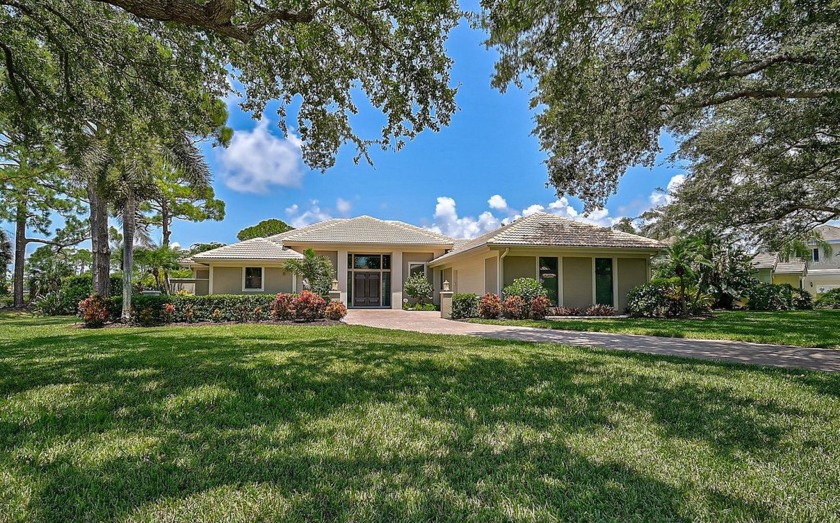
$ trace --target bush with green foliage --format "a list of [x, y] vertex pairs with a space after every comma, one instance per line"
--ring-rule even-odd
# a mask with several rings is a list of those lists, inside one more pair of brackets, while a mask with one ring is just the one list
[[[69, 276], [63, 278], [58, 289], [47, 292], [33, 302], [33, 306], [37, 313], [48, 316], [71, 315], [77, 314], [80, 302], [93, 294], [91, 274]], [[112, 275], [110, 279], [111, 296], [120, 296], [122, 289], [122, 275]]]
[[815, 302], [816, 307], [828, 309], [840, 309], [840, 288], [830, 289], [828, 292], [819, 294], [816, 299]]
[[315, 293], [325, 298], [328, 297], [332, 286], [332, 282], [336, 275], [335, 270], [330, 259], [324, 256], [317, 255], [313, 249], [306, 249], [303, 254], [305, 258], [289, 260], [284, 264], [284, 269], [303, 278], [304, 289]]
[[486, 319], [493, 319], [498, 318], [501, 313], [501, 300], [498, 295], [492, 293], [488, 293], [480, 298], [478, 313], [479, 317]]
[[547, 297], [541, 296], [536, 298], [535, 298], [530, 302], [529, 313], [529, 318], [535, 320], [543, 320], [547, 315], [551, 305], [550, 301]]
[[502, 303], [502, 315], [504, 318], [518, 320], [527, 318], [529, 313], [530, 304], [524, 300], [521, 296], [515, 295], [511, 295], [506, 297]]
[[426, 276], [422, 274], [414, 274], [406, 280], [403, 287], [406, 294], [416, 303], [425, 304], [432, 299], [433, 293], [433, 286]]
[[93, 328], [97, 328], [103, 326], [111, 317], [111, 312], [107, 300], [98, 295], [91, 295], [79, 303], [79, 315], [86, 327]]
[[471, 293], [459, 293], [452, 296], [452, 319], [458, 319], [473, 318], [478, 316], [479, 298], [477, 294]]
[[814, 308], [810, 293], [794, 287], [788, 284], [783, 284], [779, 285], [764, 283], [759, 283], [752, 288], [746, 295], [747, 300], [747, 307], [752, 310], [765, 311], [806, 310]]
[[337, 321], [343, 319], [347, 314], [347, 308], [344, 304], [340, 302], [335, 301], [330, 303], [326, 306], [325, 313], [325, 317], [330, 320]]
[[503, 297], [506, 298], [513, 296], [520, 296], [526, 304], [530, 304], [535, 298], [547, 296], [546, 291], [540, 282], [532, 278], [517, 278], [509, 285], [503, 288]]
[[437, 306], [432, 303], [420, 304], [416, 304], [410, 305], [404, 302], [403, 306], [403, 310], [410, 311], [433, 311], [437, 310]]
[[[627, 314], [638, 317], [673, 318], [682, 316], [681, 292], [678, 284], [667, 280], [652, 282], [635, 287], [628, 294]], [[687, 294], [693, 297], [686, 300], [686, 314], [691, 315], [700, 315], [708, 313], [711, 309], [712, 299], [709, 295], [693, 292], [690, 288]]]
[[[49, 292], [42, 296], [35, 299], [32, 304], [34, 311], [38, 314], [45, 316], [51, 316], [68, 315], [67, 309], [66, 300], [61, 290]], [[79, 303], [77, 300], [76, 304], [77, 308]]]

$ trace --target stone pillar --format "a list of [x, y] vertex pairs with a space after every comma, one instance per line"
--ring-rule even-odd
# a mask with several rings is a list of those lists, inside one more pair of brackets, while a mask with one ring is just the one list
[[402, 251], [397, 251], [391, 253], [391, 309], [402, 309], [403, 289], [403, 262]]
[[348, 270], [347, 261], [348, 250], [337, 250], [337, 268], [336, 266], [337, 273], [336, 278], [338, 281], [339, 297], [339, 301], [349, 305], [350, 301], [350, 297], [347, 292], [348, 290], [347, 274]]
[[452, 309], [453, 293], [450, 289], [450, 283], [445, 280], [442, 285], [443, 289], [439, 292], [440, 300], [440, 305], [441, 317], [445, 319], [452, 319]]
[[330, 289], [329, 296], [330, 302], [337, 302], [342, 303], [341, 297], [341, 293], [339, 289], [339, 282], [336, 278], [332, 282], [331, 291]]

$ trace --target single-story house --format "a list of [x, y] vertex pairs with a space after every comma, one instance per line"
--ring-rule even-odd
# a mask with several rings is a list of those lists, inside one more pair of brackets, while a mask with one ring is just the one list
[[269, 237], [252, 239], [198, 254], [184, 261], [183, 265], [193, 269], [195, 294], [231, 294], [297, 292], [302, 289], [302, 281], [283, 269], [285, 261], [301, 257], [307, 248], [330, 259], [335, 269], [340, 300], [350, 307], [402, 308], [403, 285], [411, 274], [423, 274], [433, 283], [435, 304], [446, 280], [455, 293], [498, 293], [516, 278], [531, 277], [541, 281], [554, 304], [582, 307], [598, 303], [624, 308], [628, 290], [650, 280], [650, 259], [664, 247], [659, 241], [538, 212], [471, 240], [459, 240], [407, 223], [364, 216], [347, 219], [332, 219]]

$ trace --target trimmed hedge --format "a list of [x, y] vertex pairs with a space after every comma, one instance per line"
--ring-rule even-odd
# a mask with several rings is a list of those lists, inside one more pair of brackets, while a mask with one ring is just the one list
[[453, 295], [452, 302], [452, 319], [461, 319], [478, 317], [479, 298], [477, 294], [471, 293], [459, 293]]
[[749, 309], [763, 311], [805, 310], [813, 309], [813, 303], [810, 294], [806, 291], [794, 287], [788, 284], [783, 284], [779, 285], [764, 283], [759, 283], [746, 294]]
[[[201, 322], [237, 322], [266, 321], [271, 319], [271, 306], [275, 299], [275, 295], [207, 295], [203, 296], [183, 295], [133, 295], [132, 300], [135, 322], [141, 325], [159, 325], [169, 321], [190, 323]], [[122, 305], [121, 296], [110, 299], [112, 321], [119, 318]], [[169, 315], [166, 310], [166, 304], [174, 305], [174, 311]]]

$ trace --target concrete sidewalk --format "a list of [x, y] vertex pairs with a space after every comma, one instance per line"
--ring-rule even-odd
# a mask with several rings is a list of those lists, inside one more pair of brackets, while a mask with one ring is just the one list
[[367, 309], [351, 309], [344, 321], [349, 324], [434, 334], [466, 335], [496, 339], [593, 347], [643, 353], [739, 363], [821, 371], [840, 372], [840, 350], [808, 348], [730, 341], [702, 340], [621, 334], [567, 331], [512, 326], [475, 324], [442, 319], [439, 312], [411, 312], [399, 310]]

